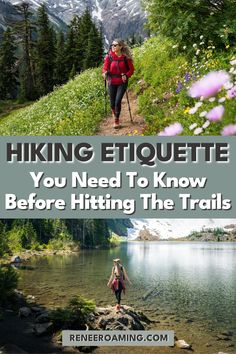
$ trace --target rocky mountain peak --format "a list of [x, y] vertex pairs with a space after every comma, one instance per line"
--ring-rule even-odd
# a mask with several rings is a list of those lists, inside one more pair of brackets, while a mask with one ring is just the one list
[[[127, 38], [135, 34], [136, 36], [143, 35], [143, 27], [145, 20], [145, 14], [141, 7], [141, 0], [86, 0], [88, 1], [80, 0], [26, 0], [31, 4], [34, 9], [37, 9], [42, 3], [45, 3], [50, 13], [51, 14], [59, 18], [68, 24], [75, 14], [79, 16], [86, 10], [87, 6], [90, 10], [93, 17], [98, 24], [102, 26], [105, 36], [107, 44], [115, 37]], [[18, 4], [22, 1], [16, 0], [9, 0], [7, 1], [13, 5]]]

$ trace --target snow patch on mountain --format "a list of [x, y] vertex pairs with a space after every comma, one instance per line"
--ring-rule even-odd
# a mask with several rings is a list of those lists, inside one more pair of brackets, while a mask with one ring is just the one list
[[144, 227], [154, 234], [157, 233], [159, 234], [161, 239], [175, 238], [188, 236], [192, 231], [200, 231], [203, 229], [209, 228], [213, 229], [218, 227], [223, 228], [228, 225], [232, 224], [236, 224], [236, 219], [131, 219], [134, 226], [134, 228], [128, 230], [128, 239], [134, 239], [138, 237], [140, 232]]

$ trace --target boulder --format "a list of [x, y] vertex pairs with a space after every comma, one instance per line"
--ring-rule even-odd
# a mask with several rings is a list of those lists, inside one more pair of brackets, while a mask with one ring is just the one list
[[11, 261], [12, 264], [18, 263], [17, 264], [22, 262], [22, 260], [19, 255], [14, 255], [16, 256], [12, 256]]
[[188, 344], [185, 340], [181, 339], [176, 341], [175, 342], [175, 346], [181, 349], [191, 349], [192, 347], [192, 345]]
[[143, 313], [134, 311], [133, 308], [126, 306], [121, 306], [120, 311], [116, 311], [114, 307], [100, 308], [96, 308], [93, 315], [93, 320], [89, 324], [91, 329], [97, 330], [95, 329], [112, 330], [144, 330], [152, 321], [147, 318]]
[[41, 336], [51, 334], [53, 331], [53, 324], [52, 322], [48, 322], [46, 323], [36, 323], [33, 328], [34, 332], [35, 335], [37, 336]]
[[45, 312], [41, 314], [36, 318], [35, 322], [38, 323], [46, 323], [50, 321], [50, 320], [48, 312]]
[[25, 317], [29, 317], [31, 314], [32, 313], [30, 308], [28, 307], [21, 307], [19, 310], [18, 315], [20, 318]]
[[41, 315], [44, 311], [43, 308], [42, 308], [38, 306], [32, 306], [31, 308], [32, 312], [36, 314], [37, 316]]

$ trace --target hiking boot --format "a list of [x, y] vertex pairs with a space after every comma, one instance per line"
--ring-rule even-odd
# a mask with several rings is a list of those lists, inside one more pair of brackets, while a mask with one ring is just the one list
[[119, 118], [116, 118], [114, 124], [114, 128], [116, 129], [120, 128], [120, 125]]

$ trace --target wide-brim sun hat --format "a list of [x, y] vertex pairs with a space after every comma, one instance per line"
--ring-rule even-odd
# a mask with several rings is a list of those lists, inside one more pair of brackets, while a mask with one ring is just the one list
[[113, 262], [116, 262], [121, 263], [121, 260], [118, 258], [114, 259], [113, 258]]

